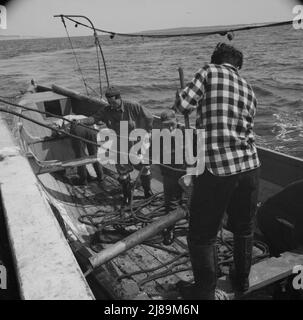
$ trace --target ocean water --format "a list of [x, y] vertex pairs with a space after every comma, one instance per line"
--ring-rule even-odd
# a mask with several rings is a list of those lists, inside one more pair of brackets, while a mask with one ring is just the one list
[[[258, 108], [255, 123], [255, 130], [258, 144], [281, 152], [303, 158], [303, 30], [294, 30], [292, 26], [283, 26], [235, 33], [235, 38], [231, 43], [243, 51], [245, 60], [241, 74], [253, 85], [258, 101]], [[183, 68], [185, 81], [190, 81], [193, 75], [205, 62], [209, 62], [212, 51], [218, 42], [229, 42], [226, 38], [218, 35], [209, 37], [184, 37], [167, 39], [129, 38], [116, 37], [112, 39], [105, 36], [100, 37], [109, 77], [109, 82], [120, 87], [124, 98], [140, 102], [154, 113], [159, 113], [163, 110], [172, 106], [176, 90], [179, 86], [178, 66]], [[64, 37], [51, 39], [6, 40], [0, 41], [0, 96], [14, 96], [27, 88], [32, 77], [37, 83], [48, 86], [55, 84], [85, 93], [85, 89], [68, 39]], [[96, 52], [93, 37], [74, 37], [72, 41], [84, 75], [89, 87], [89, 94], [95, 97], [99, 90], [99, 85]], [[107, 87], [103, 64], [101, 65], [102, 79], [102, 86]]]

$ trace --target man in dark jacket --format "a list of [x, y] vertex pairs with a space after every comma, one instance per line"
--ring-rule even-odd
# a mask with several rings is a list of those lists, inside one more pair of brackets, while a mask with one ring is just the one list
[[[141, 105], [137, 103], [122, 100], [120, 91], [116, 87], [112, 86], [107, 89], [105, 95], [108, 101], [109, 105], [105, 110], [101, 110], [92, 116], [82, 122], [86, 124], [93, 124], [101, 121], [105, 123], [107, 127], [115, 131], [116, 134], [120, 136], [120, 121], [127, 121], [128, 125], [128, 133], [137, 128], [143, 129], [150, 133], [153, 125], [153, 117], [151, 113]], [[116, 168], [119, 174], [119, 180], [121, 184], [125, 202], [127, 205], [130, 201], [131, 197], [131, 192], [130, 173], [133, 169], [133, 165], [129, 162], [128, 164], [121, 164], [119, 159]], [[137, 166], [138, 169], [142, 169], [140, 181], [144, 190], [145, 199], [152, 196], [151, 185], [151, 175], [150, 168], [147, 164], [142, 166]], [[129, 149], [131, 148], [132, 144], [129, 140]], [[117, 158], [121, 159], [121, 155]], [[120, 144], [118, 143], [118, 148]]]
[[[77, 136], [93, 142], [94, 144], [84, 142], [77, 139], [72, 139], [72, 146], [74, 151], [77, 158], [82, 158], [87, 156], [85, 149], [87, 149], [89, 156], [97, 156], [98, 149], [97, 145], [97, 133], [92, 126], [92, 128], [88, 128], [75, 124], [77, 123], [72, 123], [70, 129], [70, 133]], [[79, 166], [78, 169], [79, 180], [79, 184], [87, 185], [88, 181], [93, 179], [91, 178], [87, 170], [86, 166]], [[97, 176], [98, 181], [101, 182], [103, 179], [103, 170], [101, 165], [98, 161], [93, 163], [93, 166]]]

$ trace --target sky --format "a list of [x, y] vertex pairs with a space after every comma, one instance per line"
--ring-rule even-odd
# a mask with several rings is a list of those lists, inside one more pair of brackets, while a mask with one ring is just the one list
[[[65, 37], [65, 31], [60, 19], [52, 17], [56, 14], [76, 14], [88, 16], [94, 23], [97, 28], [118, 32], [141, 32], [139, 31], [173, 28], [240, 24], [291, 20], [295, 16], [292, 12], [294, 5], [299, 4], [294, 0], [12, 0], [6, 3], [7, 15], [7, 30], [0, 29], [0, 35], [13, 35], [43, 37]], [[75, 28], [70, 24], [69, 31], [72, 36], [88, 35], [92, 32], [80, 27]]]

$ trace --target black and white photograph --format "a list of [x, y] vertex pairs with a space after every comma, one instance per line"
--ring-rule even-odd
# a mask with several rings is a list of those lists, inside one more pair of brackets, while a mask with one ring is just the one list
[[248, 300], [252, 301], [303, 300], [303, 1], [295, 0], [51, 0], [9, 0], [0, 3], [0, 300], [102, 300], [100, 316], [202, 316], [202, 301], [219, 300]]

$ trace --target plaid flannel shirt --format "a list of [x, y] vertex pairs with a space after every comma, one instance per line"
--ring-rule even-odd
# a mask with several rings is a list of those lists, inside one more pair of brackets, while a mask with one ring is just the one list
[[207, 64], [196, 73], [193, 80], [180, 92], [179, 97], [176, 101], [176, 108], [183, 113], [191, 109], [197, 109], [197, 128], [201, 129], [205, 129], [205, 164], [207, 169], [213, 174], [219, 176], [227, 176], [243, 172], [257, 168], [260, 164], [255, 143], [253, 128], [253, 121], [256, 111], [257, 100], [251, 87], [238, 73], [236, 68], [229, 64], [216, 65], [214, 64]]

